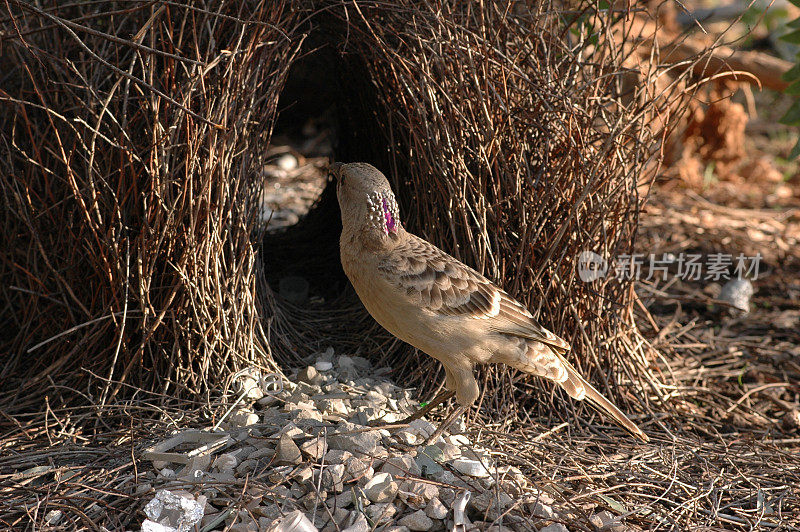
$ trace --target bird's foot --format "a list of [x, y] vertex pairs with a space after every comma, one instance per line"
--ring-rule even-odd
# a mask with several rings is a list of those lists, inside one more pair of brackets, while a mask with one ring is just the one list
[[449, 399], [455, 395], [455, 391], [445, 390], [445, 391], [436, 396], [432, 401], [409, 416], [398, 423], [401, 424], [408, 424], [415, 420], [423, 417], [436, 407]]
[[425, 441], [425, 445], [434, 445], [447, 428], [467, 410], [468, 406], [466, 405], [459, 405], [439, 426]]

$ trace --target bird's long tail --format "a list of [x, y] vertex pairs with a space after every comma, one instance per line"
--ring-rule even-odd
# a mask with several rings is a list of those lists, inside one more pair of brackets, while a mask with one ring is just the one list
[[604, 396], [582, 377], [578, 372], [560, 353], [556, 353], [563, 364], [566, 371], [567, 378], [560, 383], [570, 396], [577, 400], [588, 400], [609, 415], [619, 424], [645, 443], [649, 441], [648, 436], [635, 424], [615, 405], [608, 399]]

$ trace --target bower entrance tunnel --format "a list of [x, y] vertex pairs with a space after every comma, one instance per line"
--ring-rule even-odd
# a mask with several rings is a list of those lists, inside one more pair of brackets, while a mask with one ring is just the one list
[[[300, 306], [324, 304], [338, 299], [347, 289], [348, 282], [340, 266], [338, 245], [341, 223], [334, 183], [327, 181], [326, 168], [329, 160], [346, 161], [363, 160], [379, 165], [378, 153], [386, 150], [378, 124], [374, 117], [376, 100], [358, 80], [368, 78], [365, 68], [323, 43], [307, 45], [310, 50], [297, 60], [291, 69], [281, 96], [267, 161], [263, 217], [269, 221], [263, 243], [267, 280], [273, 291], [280, 297]], [[308, 297], [299, 297], [294, 286], [286, 288], [288, 278], [301, 278], [308, 282]]]
[[[265, 170], [265, 189], [262, 197], [263, 217], [270, 220], [262, 244], [266, 280], [275, 297], [279, 317], [273, 320], [273, 327], [281, 328], [280, 320], [285, 320], [292, 333], [271, 335], [280, 345], [274, 351], [277, 361], [291, 365], [306, 363], [303, 359], [332, 346], [338, 354], [361, 354], [371, 358], [376, 367], [387, 362], [374, 356], [413, 351], [377, 326], [358, 300], [341, 267], [339, 253], [341, 220], [334, 182], [326, 180], [328, 161], [350, 162], [363, 160], [388, 172], [390, 157], [385, 113], [368, 69], [360, 56], [344, 54], [332, 44], [310, 38], [304, 52], [291, 69], [280, 99]], [[395, 190], [402, 205], [405, 191]]]

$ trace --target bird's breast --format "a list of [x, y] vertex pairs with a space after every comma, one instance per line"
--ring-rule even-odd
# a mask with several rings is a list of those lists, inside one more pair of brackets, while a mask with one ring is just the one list
[[421, 307], [413, 298], [378, 270], [378, 258], [360, 245], [359, 238], [342, 237], [340, 250], [343, 269], [368, 312], [382, 326], [396, 337], [445, 363], [455, 359], [468, 359], [474, 363], [485, 363], [491, 356], [494, 346], [487, 345], [487, 339], [495, 336], [487, 330], [486, 320], [478, 320], [461, 317], [445, 316]]
[[346, 259], [343, 254], [343, 268], [360, 299], [371, 316], [381, 325], [390, 332], [401, 339], [408, 342], [408, 329], [405, 325], [413, 310], [404, 305], [398, 296], [379, 274], [375, 265], [369, 264], [370, 260], [351, 257]]

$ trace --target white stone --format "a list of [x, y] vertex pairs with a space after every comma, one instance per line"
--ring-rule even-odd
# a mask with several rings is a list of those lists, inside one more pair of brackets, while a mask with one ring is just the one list
[[349, 481], [353, 480], [358, 481], [363, 481], [360, 483], [365, 483], [373, 478], [375, 472], [369, 461], [355, 457], [351, 457], [345, 462], [346, 470], [345, 480]]
[[346, 416], [350, 414], [350, 409], [342, 398], [332, 398], [330, 399], [322, 399], [317, 402], [317, 407], [322, 411], [329, 414], [336, 414]]
[[538, 500], [530, 504], [530, 511], [533, 516], [546, 519], [551, 519], [556, 516], [552, 508], [548, 505]]
[[283, 434], [280, 438], [276, 448], [275, 463], [277, 465], [287, 465], [291, 464], [295, 465], [301, 463], [302, 459], [300, 450], [288, 434]]
[[402, 518], [398, 522], [399, 525], [408, 527], [411, 531], [420, 532], [424, 532], [433, 528], [434, 522], [421, 509]]
[[608, 532], [622, 532], [628, 529], [623, 523], [621, 517], [616, 516], [606, 510], [604, 510], [590, 517], [590, 522], [599, 529]]
[[353, 523], [348, 527], [342, 530], [342, 532], [369, 532], [371, 528], [364, 514], [356, 510], [350, 512]]
[[365, 509], [365, 512], [370, 520], [378, 525], [390, 523], [397, 512], [396, 506], [388, 502], [383, 502], [381, 503], [376, 503], [372, 504]]
[[318, 360], [315, 364], [315, 369], [320, 372], [330, 371], [333, 368], [333, 364], [329, 361], [322, 360]]
[[[468, 482], [462, 479], [462, 475], [457, 475], [448, 470], [444, 470], [443, 472], [432, 477], [437, 481], [448, 486], [453, 486], [472, 489], [469, 486]], [[444, 502], [448, 502], [442, 497], [441, 497]]]
[[45, 517], [45, 521], [48, 525], [52, 526], [56, 526], [60, 521], [64, 513], [60, 510], [51, 510], [46, 513]]
[[314, 471], [310, 466], [301, 466], [296, 470], [292, 473], [291, 477], [299, 483], [302, 484], [308, 483], [312, 480]]
[[338, 493], [343, 491], [343, 480], [345, 472], [345, 464], [336, 464], [324, 467], [322, 474], [322, 487], [324, 488]]
[[307, 367], [299, 371], [297, 375], [298, 385], [301, 383], [305, 383], [313, 385], [320, 383], [322, 381], [322, 377], [319, 374], [315, 366], [307, 366]]
[[320, 427], [325, 425], [324, 419], [322, 414], [318, 409], [308, 410], [303, 410], [301, 409], [293, 412], [293, 414], [297, 423], [302, 429], [306, 430]]
[[241, 476], [243, 476], [251, 472], [255, 469], [258, 464], [258, 460], [252, 459], [243, 460], [236, 469], [236, 473]]
[[346, 422], [339, 423], [339, 432], [329, 436], [328, 441], [329, 448], [334, 449], [338, 449], [370, 455], [376, 451], [380, 437], [376, 430], [363, 430], [363, 428]]
[[417, 464], [414, 458], [409, 455], [391, 457], [384, 463], [380, 469], [381, 472], [392, 474], [394, 476], [419, 476], [421, 473], [420, 468]]
[[239, 393], [244, 395], [245, 398], [252, 401], [256, 401], [264, 397], [264, 393], [260, 386], [257, 376], [251, 375], [243, 375], [237, 382]]
[[415, 445], [420, 438], [417, 435], [406, 429], [401, 429], [395, 433], [394, 437], [401, 443], [407, 445]]
[[315, 461], [319, 461], [324, 456], [327, 451], [327, 445], [324, 439], [320, 438], [315, 438], [300, 445], [300, 450], [310, 458]]
[[231, 472], [238, 466], [239, 462], [238, 458], [234, 454], [228, 453], [223, 453], [214, 460], [212, 468], [218, 471], [224, 471]]
[[231, 414], [231, 415], [228, 419], [229, 425], [235, 427], [243, 427], [253, 425], [259, 423], [260, 420], [259, 415], [246, 409], [240, 409]]
[[428, 501], [438, 496], [439, 492], [439, 488], [435, 484], [428, 482], [408, 480], [404, 484], [403, 489], [408, 493], [412, 494], [415, 498], [419, 498], [424, 501]]
[[462, 455], [461, 449], [457, 446], [447, 441], [443, 441], [436, 444], [442, 451], [442, 461], [448, 461], [456, 459]]
[[387, 403], [387, 398], [382, 394], [374, 390], [370, 390], [364, 395], [363, 400], [366, 401], [368, 406], [374, 406], [379, 408]]
[[486, 465], [480, 461], [462, 457], [454, 460], [451, 464], [456, 470], [465, 475], [477, 478], [490, 477], [490, 472]]
[[462, 434], [458, 434], [449, 436], [444, 440], [458, 447], [467, 446], [471, 446], [471, 442], [470, 442], [469, 438]]
[[324, 462], [330, 464], [335, 464], [344, 463], [348, 461], [352, 457], [351, 453], [345, 450], [337, 449], [329, 449], [324, 456]]
[[507, 494], [502, 492], [498, 492], [494, 490], [488, 490], [472, 498], [469, 502], [469, 506], [475, 509], [479, 514], [484, 515], [490, 520], [495, 520], [509, 507], [513, 504], [512, 498]]
[[340, 493], [328, 499], [326, 503], [329, 508], [344, 508], [352, 505], [354, 501], [353, 496], [353, 490], [345, 490]]
[[416, 434], [424, 439], [428, 438], [435, 432], [436, 428], [432, 423], [424, 419], [417, 419], [410, 422], [408, 428], [408, 430], [411, 432]]
[[719, 297], [720, 300], [725, 301], [747, 314], [750, 310], [750, 299], [755, 291], [751, 282], [747, 279], [741, 279], [735, 278], [728, 281], [722, 288]]
[[427, 505], [425, 509], [426, 515], [433, 519], [444, 520], [447, 516], [448, 510], [440, 500], [438, 497], [434, 497]]
[[276, 164], [280, 169], [284, 171], [288, 171], [293, 170], [298, 167], [298, 161], [296, 157], [289, 153], [287, 153], [282, 155], [277, 159]]
[[539, 532], [569, 532], [569, 529], [564, 525], [560, 523], [553, 523], [541, 529], [540, 528]]
[[306, 433], [296, 425], [293, 422], [288, 423], [277, 432], [271, 437], [278, 438], [284, 434], [288, 435], [290, 438], [294, 439], [304, 437], [306, 436]]
[[377, 503], [387, 503], [393, 501], [397, 494], [399, 489], [397, 483], [395, 483], [391, 474], [385, 473], [378, 473], [363, 487], [365, 494], [370, 501]]

